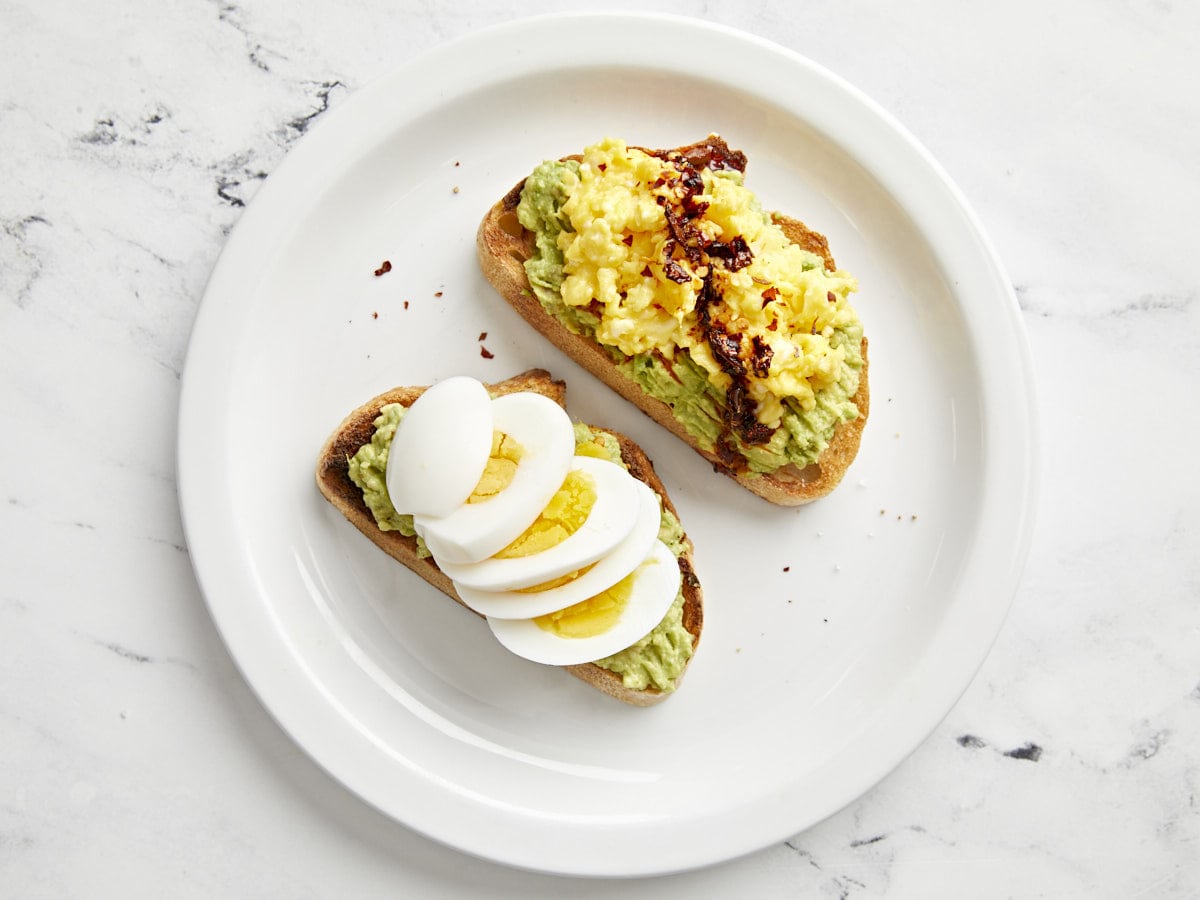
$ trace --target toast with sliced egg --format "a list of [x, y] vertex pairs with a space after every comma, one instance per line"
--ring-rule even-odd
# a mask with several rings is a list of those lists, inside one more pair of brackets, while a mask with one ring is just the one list
[[532, 370], [490, 386], [465, 378], [449, 378], [429, 387], [400, 387], [376, 396], [349, 414], [328, 439], [319, 455], [315, 477], [321, 494], [379, 548], [451, 598], [486, 619], [502, 645], [534, 661], [559, 666], [608, 695], [631, 705], [648, 706], [663, 700], [677, 687], [699, 641], [703, 620], [701, 587], [693, 569], [692, 546], [649, 458], [632, 440], [618, 433], [571, 422], [565, 412], [565, 385], [542, 370]]
[[805, 504], [834, 490], [857, 454], [869, 409], [867, 341], [847, 294], [857, 289], [855, 278], [837, 268], [825, 237], [790, 216], [765, 213], [742, 183], [746, 157], [712, 134], [706, 140], [670, 151], [642, 150], [608, 138], [577, 155], [543, 163], [488, 210], [477, 232], [477, 253], [484, 276], [513, 308], [570, 358], [694, 448], [718, 470], [769, 502], [789, 506]]

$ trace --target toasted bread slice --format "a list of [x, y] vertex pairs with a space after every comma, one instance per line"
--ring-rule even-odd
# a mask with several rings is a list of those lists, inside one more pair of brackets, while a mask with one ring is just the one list
[[[376, 396], [349, 414], [328, 439], [319, 455], [315, 478], [322, 495], [361, 532], [381, 549], [461, 605], [451, 581], [430, 558], [420, 558], [417, 554], [417, 539], [394, 531], [384, 531], [379, 528], [358, 487], [349, 477], [349, 461], [363, 445], [369, 443], [374, 433], [374, 422], [383, 407], [394, 402], [409, 407], [421, 394], [426, 387], [399, 387]], [[671, 693], [654, 689], [634, 690], [626, 687], [618, 674], [593, 664], [563, 666], [568, 672], [618, 700], [635, 706], [648, 706], [660, 702]], [[699, 641], [703, 622], [702, 591], [694, 572], [691, 541], [685, 538], [686, 551], [679, 559], [684, 597], [683, 626], [692, 637], [694, 650]], [[651, 487], [661, 498], [663, 507], [678, 518], [676, 511], [650, 460], [637, 444], [620, 433], [607, 431], [616, 438], [624, 461], [631, 474]], [[555, 380], [544, 370], [534, 369], [487, 387], [495, 395], [526, 391], [537, 392], [565, 406], [565, 383]]]
[[[710, 461], [715, 467], [747, 489], [773, 503], [786, 506], [802, 505], [829, 494], [838, 484], [856, 456], [869, 412], [867, 340], [862, 341], [863, 366], [853, 401], [859, 412], [858, 418], [838, 425], [825, 450], [815, 462], [801, 469], [791, 464], [769, 474], [757, 475], [731, 464], [701, 447], [668, 405], [647, 393], [615, 365], [607, 350], [588, 336], [575, 333], [543, 308], [527, 280], [524, 264], [535, 252], [534, 235], [521, 226], [516, 215], [525, 181], [520, 182], [488, 211], [477, 232], [477, 253], [483, 274], [496, 290], [529, 323], [569, 357]], [[825, 237], [798, 220], [777, 213], [772, 216], [792, 242], [822, 257], [828, 271], [837, 269]], [[685, 154], [705, 142], [679, 149]]]

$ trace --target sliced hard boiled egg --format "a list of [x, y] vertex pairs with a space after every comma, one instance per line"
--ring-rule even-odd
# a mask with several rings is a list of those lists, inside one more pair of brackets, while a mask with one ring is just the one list
[[551, 586], [538, 590], [539, 586], [510, 591], [482, 591], [455, 582], [454, 587], [459, 597], [469, 608], [485, 616], [504, 619], [527, 619], [560, 610], [593, 596], [617, 583], [635, 569], [645, 559], [657, 537], [661, 522], [660, 501], [652, 489], [635, 479], [639, 500], [637, 519], [631, 533], [608, 554], [592, 565], [550, 581]]
[[[618, 464], [596, 458], [579, 456], [571, 459], [571, 472], [581, 474], [591, 482], [592, 506], [579, 526], [561, 541], [542, 548], [537, 521], [533, 522], [534, 528], [509, 540], [517, 545], [526, 544], [538, 551], [527, 555], [513, 555], [508, 547], [498, 548], [507, 552], [473, 563], [456, 563], [443, 560], [427, 532], [425, 539], [440, 568], [455, 583], [478, 590], [505, 591], [531, 587], [568, 574], [598, 561], [624, 540], [634, 528], [640, 508], [638, 481]], [[545, 532], [561, 531], [555, 524]], [[489, 504], [503, 498], [503, 493]]]
[[496, 637], [507, 649], [532, 661], [552, 665], [571, 665], [599, 660], [633, 645], [662, 621], [678, 593], [681, 577], [678, 561], [666, 545], [656, 539], [646, 560], [618, 584], [594, 597], [561, 611], [537, 618], [513, 620], [489, 618], [488, 623]]
[[492, 399], [480, 381], [464, 376], [454, 376], [431, 386], [409, 407], [397, 428], [389, 452], [386, 473], [387, 491], [394, 507], [401, 512], [443, 517], [463, 504], [472, 493], [486, 464], [492, 446], [493, 426]]
[[491, 401], [488, 436], [488, 451], [476, 472], [475, 479], [463, 500], [473, 499], [472, 494], [486, 467], [491, 450], [493, 429], [519, 446], [519, 457], [510, 481], [495, 493], [475, 502], [461, 502], [457, 508], [438, 517], [421, 513], [414, 517], [417, 532], [422, 536], [439, 566], [478, 562], [504, 549], [534, 521], [559, 488], [571, 466], [575, 444], [572, 425], [567, 414], [557, 403], [539, 394], [523, 392], [500, 397]]

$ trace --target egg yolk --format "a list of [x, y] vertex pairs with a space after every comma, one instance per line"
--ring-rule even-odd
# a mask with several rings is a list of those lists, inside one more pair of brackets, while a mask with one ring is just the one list
[[561, 610], [534, 618], [534, 622], [543, 630], [562, 638], [575, 639], [591, 637], [608, 631], [616, 624], [630, 599], [637, 570], [615, 585], [585, 600]]
[[562, 576], [527, 588], [517, 589], [519, 593], [539, 593], [559, 587], [574, 581], [590, 571], [597, 564], [593, 563]]
[[490, 455], [483, 472], [467, 503], [478, 503], [488, 500], [505, 490], [512, 481], [523, 453], [523, 448], [513, 437], [495, 429], [493, 433]]
[[587, 519], [596, 500], [595, 482], [590, 475], [578, 470], [571, 470], [567, 475], [563, 483], [533, 523], [504, 549], [495, 554], [495, 558], [504, 559], [530, 556], [544, 551], [564, 541], [578, 530]]

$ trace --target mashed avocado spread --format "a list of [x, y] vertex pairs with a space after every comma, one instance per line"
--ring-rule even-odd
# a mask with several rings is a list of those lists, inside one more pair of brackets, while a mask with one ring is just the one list
[[790, 463], [802, 468], [820, 457], [838, 424], [859, 416], [853, 400], [862, 367], [862, 325], [846, 298], [857, 286], [848, 273], [825, 271], [822, 258], [791, 243], [743, 186], [740, 170], [714, 162], [701, 166], [663, 154], [645, 153], [610, 139], [586, 149], [582, 161], [545, 161], [527, 178], [517, 211], [520, 224], [535, 235], [535, 254], [524, 264], [529, 282], [542, 307], [572, 331], [597, 340], [623, 374], [669, 407], [704, 450], [730, 460], [740, 457], [749, 473], [770, 473]]
[[[682, 626], [684, 598], [682, 585], [662, 622], [632, 646], [594, 663], [621, 676], [624, 686], [633, 690], [652, 688], [665, 692], [672, 692], [694, 650], [693, 636]], [[397, 427], [405, 412], [405, 407], [399, 404], [390, 404], [383, 407], [373, 423], [375, 430], [370, 441], [362, 446], [349, 461], [349, 478], [362, 490], [364, 499], [380, 529], [386, 531], [395, 530], [407, 536], [415, 536], [413, 516], [396, 512], [386, 489], [386, 470], [389, 449]], [[586, 425], [575, 424], [576, 454], [598, 457], [625, 466], [618, 443], [610, 433], [590, 430]], [[678, 558], [685, 552], [684, 533], [678, 519], [664, 508], [661, 513], [659, 537]], [[417, 537], [419, 557], [425, 558], [430, 555], [421, 538]]]
[[[397, 531], [406, 536], [416, 536], [413, 515], [398, 513], [391, 502], [386, 486], [386, 474], [389, 449], [397, 428], [406, 409], [400, 404], [393, 403], [383, 406], [373, 424], [375, 429], [370, 442], [362, 446], [349, 461], [349, 476], [363, 493], [364, 501], [382, 531]], [[428, 558], [430, 554], [421, 538], [417, 537], [419, 558]]]

